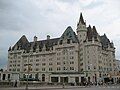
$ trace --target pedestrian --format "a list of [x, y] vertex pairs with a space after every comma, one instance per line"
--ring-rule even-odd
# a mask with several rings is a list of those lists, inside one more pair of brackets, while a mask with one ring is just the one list
[[17, 80], [15, 80], [14, 88], [15, 87], [17, 87]]

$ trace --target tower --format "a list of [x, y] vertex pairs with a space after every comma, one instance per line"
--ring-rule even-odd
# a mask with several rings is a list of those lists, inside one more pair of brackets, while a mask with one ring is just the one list
[[83, 18], [82, 13], [80, 13], [80, 17], [79, 21], [77, 25], [77, 30], [76, 28], [77, 32], [77, 35], [80, 43], [82, 44], [83, 42], [86, 38], [87, 31], [86, 24], [86, 23]]

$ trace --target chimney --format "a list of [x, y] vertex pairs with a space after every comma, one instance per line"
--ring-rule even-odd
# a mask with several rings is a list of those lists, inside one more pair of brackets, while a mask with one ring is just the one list
[[47, 40], [51, 39], [50, 38], [50, 35], [47, 35]]
[[35, 35], [34, 37], [34, 42], [36, 42], [37, 41], [37, 37]]

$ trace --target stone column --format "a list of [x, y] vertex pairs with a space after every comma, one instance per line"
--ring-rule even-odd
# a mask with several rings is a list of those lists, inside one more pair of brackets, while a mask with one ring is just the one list
[[79, 83], [81, 83], [81, 76], [79, 76]]
[[60, 83], [60, 76], [58, 76], [58, 83]]

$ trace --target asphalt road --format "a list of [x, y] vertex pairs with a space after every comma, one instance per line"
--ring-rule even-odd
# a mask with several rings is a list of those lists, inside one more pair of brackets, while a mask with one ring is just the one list
[[[29, 87], [29, 89], [27, 90], [120, 90], [120, 85], [118, 86], [99, 86], [85, 87], [64, 87], [66, 88], [58, 87]], [[19, 87], [17, 88], [0, 88], [0, 90], [25, 90], [25, 87]]]

